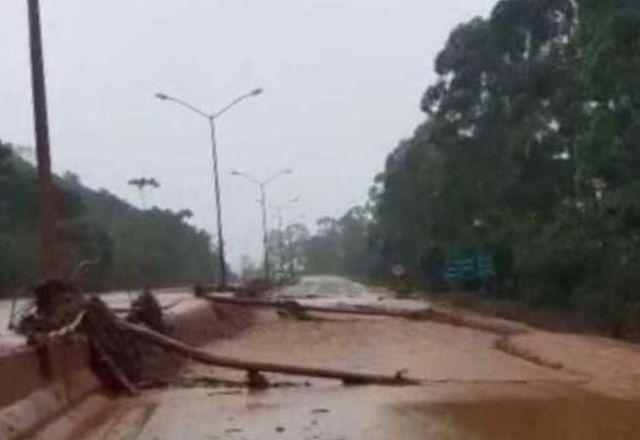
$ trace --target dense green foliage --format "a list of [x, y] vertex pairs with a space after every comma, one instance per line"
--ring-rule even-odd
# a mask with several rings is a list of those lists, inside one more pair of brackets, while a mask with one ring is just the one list
[[[621, 327], [640, 319], [640, 101], [640, 3], [634, 0], [499, 0], [488, 19], [477, 18], [454, 29], [435, 63], [438, 81], [427, 89], [421, 103], [427, 119], [390, 155], [371, 192], [372, 220], [366, 223], [366, 239], [350, 249], [355, 251], [364, 243], [380, 258], [368, 261], [373, 265], [356, 269], [367, 274], [385, 274], [393, 264], [401, 263], [416, 282], [432, 283], [441, 281], [443, 265], [450, 250], [466, 246], [491, 250], [497, 269], [497, 294], [517, 298], [535, 305], [572, 308]], [[342, 239], [320, 232], [323, 246]], [[326, 250], [317, 245], [312, 252], [338, 252], [339, 246]], [[356, 268], [342, 266], [322, 268], [339, 272]], [[341, 254], [324, 260], [340, 264]]]
[[305, 272], [312, 274], [319, 274], [328, 273], [344, 275], [358, 275], [365, 274], [371, 268], [379, 265], [377, 252], [372, 252], [369, 243], [369, 225], [371, 221], [370, 213], [366, 208], [354, 207], [338, 220], [327, 217], [323, 217], [317, 221], [317, 232], [306, 241], [301, 247]]
[[[187, 210], [176, 213], [155, 208], [148, 210], [137, 209], [104, 190], [95, 191], [82, 186], [76, 176], [68, 173], [62, 178], [56, 179], [59, 209], [62, 219], [58, 236], [62, 243], [60, 257], [69, 272], [83, 260], [99, 260], [83, 271], [80, 281], [85, 289], [98, 290], [139, 286], [144, 283], [154, 286], [181, 285], [191, 283], [211, 281], [214, 275], [214, 257], [207, 234], [188, 225], [184, 221], [191, 213]], [[36, 176], [34, 168], [14, 154], [10, 145], [0, 143], [0, 293], [19, 285], [33, 283], [38, 277], [38, 244], [37, 240], [38, 214]]]
[[[303, 266], [303, 262], [301, 258], [304, 254], [304, 247], [310, 238], [310, 233], [305, 225], [298, 223], [292, 223], [292, 224], [269, 231], [267, 241], [269, 260], [270, 276], [281, 281], [289, 281], [295, 279]], [[263, 276], [263, 270], [259, 275]]]

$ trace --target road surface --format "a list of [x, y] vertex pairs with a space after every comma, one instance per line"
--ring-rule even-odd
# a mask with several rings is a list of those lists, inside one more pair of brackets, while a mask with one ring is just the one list
[[[119, 400], [107, 418], [91, 424], [79, 438], [94, 439], [126, 438], [130, 439], [321, 440], [369, 439], [373, 440], [508, 439], [640, 439], [640, 380], [640, 352], [634, 346], [604, 339], [539, 332], [516, 323], [510, 325], [522, 333], [508, 338], [499, 332], [433, 322], [380, 317], [326, 315], [310, 321], [282, 319], [272, 310], [263, 310], [254, 326], [232, 339], [219, 340], [204, 347], [213, 353], [256, 360], [392, 374], [401, 369], [424, 381], [424, 385], [403, 387], [349, 386], [330, 381], [269, 375], [270, 380], [288, 385], [257, 392], [233, 387], [177, 387], [146, 392], [141, 398]], [[424, 307], [424, 302], [393, 299], [389, 293], [335, 277], [313, 277], [278, 294], [314, 303], [374, 303], [387, 307]], [[240, 373], [193, 364], [186, 373], [242, 380]], [[504, 328], [505, 323], [496, 321], [496, 328]]]

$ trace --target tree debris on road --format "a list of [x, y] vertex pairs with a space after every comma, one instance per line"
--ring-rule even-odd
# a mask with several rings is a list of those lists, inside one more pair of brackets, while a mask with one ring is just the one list
[[[124, 391], [133, 395], [138, 394], [137, 383], [151, 380], [148, 365], [150, 358], [159, 369], [161, 363], [175, 363], [176, 355], [209, 365], [247, 371], [247, 385], [251, 388], [270, 388], [270, 383], [262, 373], [273, 373], [341, 380], [344, 384], [415, 385], [420, 381], [405, 377], [402, 369], [394, 375], [373, 374], [264, 362], [256, 362], [215, 355], [188, 345], [167, 335], [162, 316], [162, 310], [152, 293], [147, 290], [135, 301], [127, 320], [121, 319], [97, 296], [87, 297], [79, 293], [71, 284], [59, 282], [44, 284], [37, 289], [35, 314], [25, 317], [23, 327], [34, 344], [63, 333], [80, 332], [87, 336], [91, 350], [93, 369], [109, 388]], [[300, 312], [306, 308], [292, 301], [287, 308]]]
[[114, 322], [118, 329], [127, 332], [138, 337], [184, 356], [192, 360], [219, 367], [243, 370], [250, 372], [267, 372], [288, 375], [316, 377], [341, 380], [344, 384], [355, 385], [373, 384], [386, 385], [418, 385], [420, 381], [405, 377], [401, 374], [391, 375], [383, 375], [318, 368], [263, 362], [253, 362], [229, 357], [213, 355], [206, 351], [195, 348], [162, 334], [142, 326], [123, 321], [118, 319]]
[[304, 312], [314, 312], [338, 314], [345, 314], [377, 316], [395, 317], [409, 319], [433, 319], [436, 312], [430, 307], [414, 310], [397, 310], [378, 307], [364, 306], [326, 306], [306, 305], [294, 300], [287, 300], [283, 301], [279, 300], [251, 299], [227, 297], [216, 295], [203, 295], [202, 297], [214, 303], [240, 306], [257, 307], [274, 308], [285, 311], [289, 316], [296, 316]]

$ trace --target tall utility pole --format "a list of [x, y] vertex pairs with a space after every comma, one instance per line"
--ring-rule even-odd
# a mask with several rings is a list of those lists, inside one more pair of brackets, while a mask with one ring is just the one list
[[280, 176], [286, 174], [292, 174], [292, 169], [288, 168], [279, 171], [268, 178], [263, 180], [259, 180], [248, 174], [237, 171], [232, 171], [232, 175], [243, 177], [258, 186], [260, 193], [260, 197], [259, 201], [261, 206], [262, 216], [263, 241], [264, 261], [264, 276], [266, 280], [270, 279], [270, 264], [269, 259], [268, 236], [267, 213], [266, 188], [269, 183], [270, 183]]
[[58, 268], [56, 234], [58, 219], [54, 199], [55, 195], [52, 179], [46, 92], [39, 5], [39, 0], [27, 0], [28, 8], [32, 83], [33, 107], [39, 192], [41, 255], [42, 275], [46, 278], [58, 276]]
[[216, 119], [233, 107], [244, 100], [261, 94], [263, 90], [259, 88], [239, 96], [224, 107], [213, 113], [209, 113], [202, 110], [181, 99], [170, 96], [164, 93], [156, 93], [155, 97], [161, 100], [174, 102], [182, 106], [208, 120], [210, 131], [212, 154], [215, 198], [217, 225], [218, 247], [218, 260], [220, 276], [219, 287], [224, 288], [227, 284], [227, 277], [225, 259], [225, 248], [224, 244], [220, 188], [218, 165], [218, 160], [215, 123]]

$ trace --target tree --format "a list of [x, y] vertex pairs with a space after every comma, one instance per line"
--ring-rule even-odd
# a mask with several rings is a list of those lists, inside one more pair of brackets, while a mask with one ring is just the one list
[[277, 278], [284, 280], [295, 278], [300, 271], [305, 267], [304, 252], [304, 248], [309, 238], [310, 234], [306, 226], [299, 223], [294, 223], [288, 225], [282, 229], [271, 230], [268, 234], [267, 244], [269, 248], [270, 263], [271, 267], [277, 268], [276, 273]]
[[160, 183], [153, 177], [149, 178], [144, 177], [141, 177], [128, 180], [128, 184], [137, 188], [139, 193], [142, 204], [143, 209], [147, 208], [145, 193], [145, 189], [156, 189], [160, 187]]
[[488, 18], [476, 18], [454, 29], [434, 65], [439, 79], [425, 91], [421, 103], [426, 119], [388, 156], [383, 173], [376, 176], [367, 205], [371, 215], [350, 211], [340, 220], [321, 218], [317, 234], [308, 241], [306, 256], [310, 271], [356, 274], [371, 273], [386, 274], [391, 266], [400, 263], [414, 281], [429, 283], [443, 274], [448, 256], [463, 248], [491, 253], [497, 270], [497, 292], [535, 304], [580, 310], [610, 325], [630, 326], [629, 311], [639, 308], [640, 298], [635, 287], [640, 281], [640, 206], [637, 195], [640, 190], [640, 74], [640, 3], [633, 0], [500, 0]]
[[352, 208], [338, 220], [326, 216], [318, 220], [318, 230], [315, 235], [307, 236], [302, 247], [304, 265], [306, 273], [327, 274], [336, 274], [358, 276], [369, 276], [377, 269], [378, 259], [370, 239], [372, 235], [372, 221], [370, 209], [358, 206]]
[[[205, 232], [194, 228], [184, 221], [193, 215], [189, 209], [176, 212], [155, 209], [140, 211], [105, 190], [94, 191], [83, 186], [78, 176], [68, 172], [61, 178], [55, 178], [62, 220], [58, 234], [64, 248], [69, 272], [82, 261], [97, 260], [97, 263], [86, 267], [77, 281], [85, 288], [92, 291], [141, 286], [141, 265], [144, 265], [145, 281], [154, 286], [161, 286], [206, 283], [213, 279], [215, 255], [209, 236]], [[24, 284], [30, 284], [36, 279], [37, 259], [37, 238], [38, 215], [36, 173], [32, 166], [15, 154], [11, 145], [0, 142], [0, 293]], [[144, 182], [138, 182], [141, 188], [158, 187], [158, 183], [144, 177]]]

